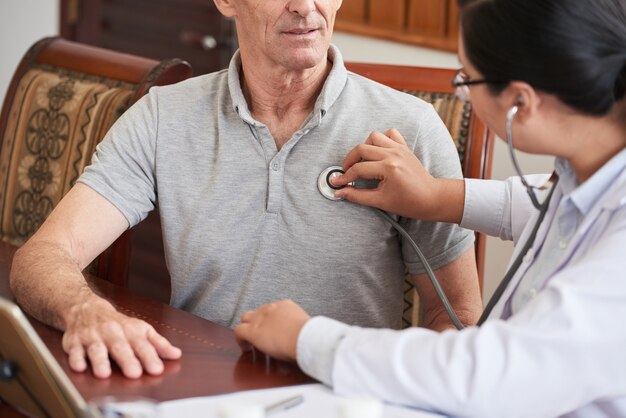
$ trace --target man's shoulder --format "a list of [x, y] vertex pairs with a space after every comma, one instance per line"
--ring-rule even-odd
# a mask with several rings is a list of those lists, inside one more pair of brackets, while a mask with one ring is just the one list
[[182, 97], [188, 100], [194, 97], [204, 97], [208, 94], [214, 93], [228, 85], [227, 70], [221, 70], [216, 72], [201, 75], [189, 78], [180, 82], [164, 86], [153, 87], [154, 92], [158, 92], [160, 98], [177, 97]]
[[350, 95], [366, 95], [369, 101], [386, 104], [393, 103], [397, 106], [402, 105], [410, 106], [415, 109], [426, 109], [432, 106], [429, 103], [413, 95], [390, 87], [355, 73], [348, 71], [348, 82], [347, 87], [350, 88]]

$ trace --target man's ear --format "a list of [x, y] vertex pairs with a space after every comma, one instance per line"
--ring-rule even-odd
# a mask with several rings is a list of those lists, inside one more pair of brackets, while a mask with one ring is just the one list
[[213, 0], [217, 8], [223, 16], [228, 17], [232, 17], [236, 16], [236, 12], [235, 1], [237, 0]]

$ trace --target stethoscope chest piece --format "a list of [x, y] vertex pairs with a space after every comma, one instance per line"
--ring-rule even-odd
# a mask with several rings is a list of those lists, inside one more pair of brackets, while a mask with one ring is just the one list
[[331, 179], [344, 173], [341, 166], [331, 166], [321, 172], [318, 178], [318, 183], [317, 181], [318, 188], [321, 194], [326, 198], [334, 201], [343, 199], [335, 197], [335, 191], [343, 187], [336, 187], [331, 184]]

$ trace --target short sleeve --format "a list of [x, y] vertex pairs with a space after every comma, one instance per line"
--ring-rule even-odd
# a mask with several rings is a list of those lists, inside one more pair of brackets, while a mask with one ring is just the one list
[[156, 198], [155, 169], [155, 157], [158, 132], [158, 105], [156, 89], [154, 87], [149, 93], [137, 102], [119, 118], [96, 149], [91, 163], [85, 170], [78, 181], [90, 187], [107, 199], [121, 211], [131, 227], [142, 221], [155, 206]]

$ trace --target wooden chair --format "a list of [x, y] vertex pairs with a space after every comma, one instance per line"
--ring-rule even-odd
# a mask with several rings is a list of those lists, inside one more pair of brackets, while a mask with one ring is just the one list
[[[5, 98], [0, 119], [0, 240], [21, 246], [39, 227], [54, 207], [73, 185], [91, 159], [95, 147], [118, 117], [153, 86], [170, 84], [188, 78], [192, 72], [190, 65], [178, 59], [158, 61], [81, 44], [55, 37], [42, 39], [30, 48], [21, 61], [14, 75]], [[89, 272], [125, 286], [128, 276], [128, 261], [130, 253], [129, 234], [125, 233], [90, 266]]]
[[[456, 97], [451, 82], [455, 74], [456, 70], [431, 68], [359, 63], [345, 63], [348, 70], [394, 88], [416, 96], [432, 104], [448, 128], [457, 148], [464, 176], [471, 178], [490, 178], [493, 153], [494, 134], [476, 117], [469, 102], [462, 102]], [[418, 316], [418, 301], [416, 292], [411, 283], [406, 280], [405, 287], [405, 306], [403, 320], [405, 326], [416, 325]], [[486, 236], [477, 233], [475, 244], [476, 257], [481, 290], [484, 272]]]

